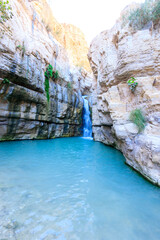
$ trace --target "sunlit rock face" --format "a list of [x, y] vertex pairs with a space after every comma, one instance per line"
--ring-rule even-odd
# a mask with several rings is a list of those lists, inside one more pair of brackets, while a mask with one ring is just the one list
[[[92, 41], [88, 55], [93, 72], [95, 77], [93, 91], [93, 107], [92, 111], [94, 139], [113, 146], [122, 151], [126, 159], [126, 163], [130, 165], [144, 176], [154, 183], [160, 186], [160, 63], [159, 59], [160, 53], [160, 48], [159, 33], [157, 29], [147, 29], [135, 32], [127, 26], [124, 28], [121, 27], [121, 22], [118, 22], [111, 30], [103, 32]], [[132, 123], [129, 119], [130, 112], [136, 108], [141, 109], [145, 116], [147, 121], [145, 129], [142, 133], [138, 133], [138, 129], [136, 125]], [[131, 77], [135, 77], [138, 83], [138, 85], [134, 93], [131, 92], [126, 81]]]
[[[66, 50], [53, 36], [46, 28], [42, 20], [36, 11], [34, 4], [37, 4], [37, 8], [41, 1], [17, 0], [10, 0], [12, 7], [14, 16], [4, 24], [0, 26], [1, 30], [0, 53], [0, 140], [31, 139], [37, 139], [50, 138], [64, 136], [76, 136], [80, 134], [83, 102], [81, 96], [90, 90], [92, 78], [84, 68], [81, 72], [77, 67], [71, 65]], [[58, 80], [50, 79], [49, 85], [50, 99], [49, 104], [47, 101], [44, 83], [45, 79], [44, 75], [47, 67], [50, 63], [54, 68], [52, 69], [60, 74]], [[9, 82], [3, 82], [5, 78]]]
[[80, 68], [80, 69], [84, 67], [88, 72], [91, 72], [91, 68], [87, 57], [88, 51], [88, 46], [84, 35], [80, 29], [71, 24], [62, 24], [63, 27], [65, 32], [64, 42], [63, 44], [65, 48], [66, 48], [69, 55], [69, 57], [74, 64], [75, 65]]
[[32, 1], [32, 5], [36, 13], [42, 20], [47, 29], [47, 31], [52, 33], [54, 37], [61, 45], [65, 47], [66, 50], [69, 57], [70, 64], [73, 64], [78, 67], [81, 68], [83, 67], [86, 71], [91, 72], [91, 70], [89, 62], [87, 57], [88, 49], [88, 45], [85, 39], [85, 37], [81, 30], [75, 26], [71, 24], [62, 24], [57, 21], [54, 17], [52, 13], [52, 11], [48, 4], [46, 0], [39, 0], [41, 1], [35, 0], [37, 1]]

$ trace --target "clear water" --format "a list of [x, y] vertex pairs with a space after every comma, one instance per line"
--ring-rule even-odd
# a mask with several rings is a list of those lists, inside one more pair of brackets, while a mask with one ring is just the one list
[[90, 112], [89, 105], [88, 99], [87, 101], [86, 96], [83, 96], [83, 137], [92, 137], [92, 124]]
[[149, 183], [129, 167], [124, 164], [124, 158], [121, 153], [114, 149], [97, 142], [91, 141], [81, 138], [61, 138], [61, 139], [38, 141], [31, 141], [9, 142], [0, 143], [0, 239], [25, 240], [134, 240], [160, 240], [160, 189]]

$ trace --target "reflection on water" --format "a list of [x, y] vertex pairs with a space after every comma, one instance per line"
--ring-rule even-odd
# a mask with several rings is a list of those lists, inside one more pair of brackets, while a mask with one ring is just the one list
[[160, 232], [159, 224], [160, 220], [160, 189], [152, 185], [124, 164], [124, 157], [116, 150], [99, 143], [80, 138], [61, 138], [61, 139], [38, 141], [28, 141], [0, 143], [0, 239], [23, 240], [120, 240], [159, 240]]

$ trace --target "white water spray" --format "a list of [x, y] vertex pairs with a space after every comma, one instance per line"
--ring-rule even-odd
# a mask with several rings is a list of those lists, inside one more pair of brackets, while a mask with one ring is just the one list
[[92, 137], [92, 123], [90, 113], [89, 104], [87, 98], [86, 100], [86, 96], [83, 96], [83, 104], [84, 102], [83, 111], [83, 137]]

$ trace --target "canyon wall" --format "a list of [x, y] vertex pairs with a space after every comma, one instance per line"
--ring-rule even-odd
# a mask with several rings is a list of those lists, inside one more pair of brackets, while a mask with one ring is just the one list
[[65, 33], [64, 40], [63, 44], [68, 53], [69, 57], [74, 64], [75, 65], [81, 70], [83, 67], [87, 72], [91, 72], [91, 68], [87, 57], [88, 51], [88, 45], [86, 41], [85, 42], [85, 37], [84, 35], [79, 28], [71, 24], [62, 24], [63, 28]]
[[[0, 141], [6, 140], [27, 139], [38, 139], [51, 138], [63, 136], [75, 136], [80, 135], [83, 102], [82, 95], [87, 93], [91, 87], [91, 76], [83, 68], [81, 72], [78, 68], [71, 64], [66, 50], [54, 37], [52, 33], [47, 30], [46, 26], [38, 13], [35, 9], [44, 1], [12, 0], [10, 3], [12, 7], [13, 14], [13, 18], [0, 25], [0, 32], [1, 36], [0, 43]], [[50, 102], [47, 101], [44, 83], [45, 83], [45, 74], [46, 68], [51, 63], [54, 72], [58, 71], [59, 77], [56, 79], [53, 78], [49, 80], [49, 86]]]
[[91, 72], [91, 70], [89, 62], [87, 57], [88, 49], [88, 45], [85, 39], [85, 37], [82, 31], [77, 27], [71, 24], [61, 23], [58, 22], [55, 18], [52, 13], [52, 11], [46, 0], [36, 0], [31, 3], [33, 8], [34, 14], [34, 16], [40, 17], [48, 32], [50, 32], [54, 37], [66, 50], [69, 57], [69, 60], [70, 64], [73, 64], [81, 69], [82, 68], [84, 68], [87, 72]]
[[[117, 148], [123, 153], [126, 159], [126, 163], [128, 164], [152, 182], [160, 186], [160, 52], [159, 29], [146, 28], [140, 31], [133, 31], [128, 25], [122, 28], [121, 21], [117, 21], [116, 25], [110, 30], [102, 32], [92, 41], [88, 55], [95, 78], [94, 80], [92, 101], [93, 105], [92, 111], [94, 139]], [[146, 119], [146, 125], [144, 130], [140, 134], [137, 127], [130, 119], [130, 115], [131, 111], [140, 108]], [[130, 77], [136, 78], [138, 85], [134, 93], [131, 92], [127, 83]]]

